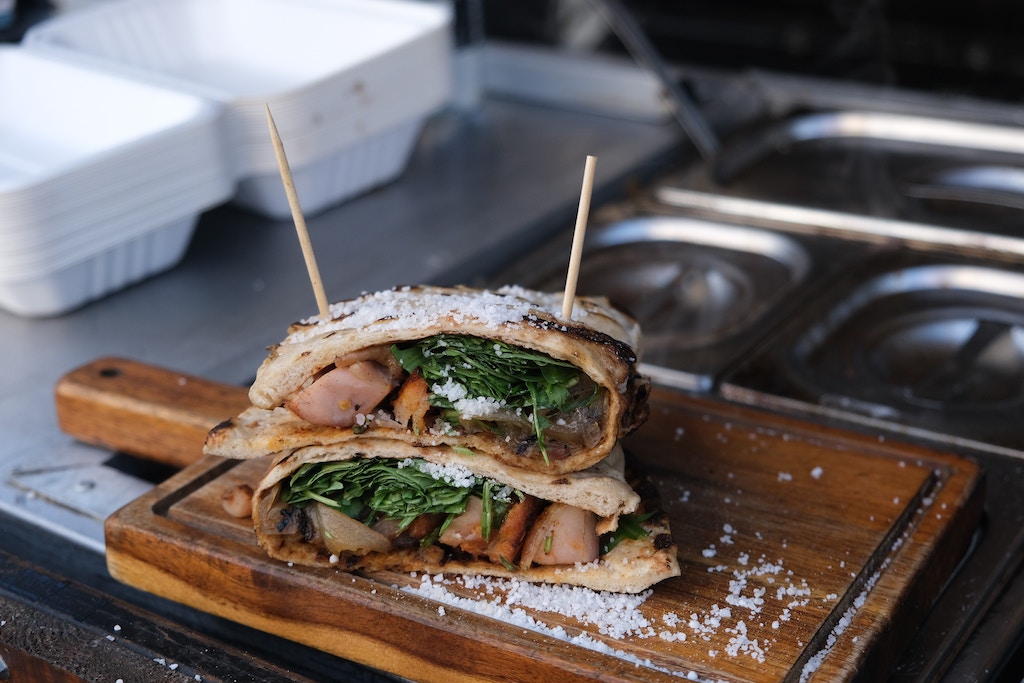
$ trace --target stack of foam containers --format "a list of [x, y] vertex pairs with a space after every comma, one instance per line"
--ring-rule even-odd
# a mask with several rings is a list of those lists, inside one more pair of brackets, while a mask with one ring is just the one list
[[218, 101], [225, 107], [224, 132], [238, 187], [234, 199], [240, 205], [277, 219], [291, 215], [266, 127], [266, 107], [270, 109], [285, 146], [303, 210], [310, 215], [396, 177], [404, 167], [426, 117], [446, 103], [452, 91], [451, 11], [446, 3], [399, 0], [114, 0], [42, 23], [27, 32], [23, 44]]
[[7, 46], [0, 48], [0, 213], [0, 307], [21, 315], [50, 315], [62, 313], [176, 263], [184, 253], [200, 210], [224, 202], [232, 195], [233, 185], [219, 133], [220, 107], [200, 98]]
[[228, 200], [275, 219], [291, 216], [267, 128], [266, 107], [270, 108], [283, 141], [303, 210], [309, 215], [396, 178], [403, 171], [425, 120], [447, 102], [451, 91], [450, 9], [440, 4], [401, 0], [112, 0], [51, 18], [30, 29], [20, 46], [0, 50], [0, 302], [7, 311], [26, 316], [59, 315], [176, 264], [183, 256], [201, 212]]

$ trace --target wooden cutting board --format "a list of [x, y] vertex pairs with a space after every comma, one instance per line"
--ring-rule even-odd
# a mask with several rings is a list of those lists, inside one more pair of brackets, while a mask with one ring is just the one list
[[[139, 589], [386, 671], [422, 681], [665, 681], [685, 679], [744, 682], [882, 680], [969, 545], [982, 513], [983, 474], [972, 460], [874, 436], [846, 432], [705, 397], [655, 390], [651, 418], [626, 444], [654, 474], [678, 541], [682, 576], [658, 584], [640, 604], [615, 607], [641, 624], [625, 635], [601, 632], [601, 625], [543, 611], [538, 600], [517, 611], [495, 609], [496, 597], [446, 578], [441, 595], [426, 593], [418, 577], [402, 574], [353, 575], [329, 569], [313, 570], [269, 560], [256, 545], [250, 523], [227, 516], [220, 501], [223, 492], [241, 483], [255, 484], [266, 463], [232, 461], [198, 455], [203, 431], [245, 404], [245, 391], [118, 359], [104, 359], [66, 375], [56, 389], [62, 427], [75, 436], [160, 460], [160, 448], [193, 463], [110, 517], [106, 522], [107, 562], [112, 576]], [[113, 428], [106, 436], [75, 425], [90, 422], [101, 411]], [[183, 433], [168, 429], [180, 419], [194, 425]], [[135, 427], [149, 437], [133, 438]]]

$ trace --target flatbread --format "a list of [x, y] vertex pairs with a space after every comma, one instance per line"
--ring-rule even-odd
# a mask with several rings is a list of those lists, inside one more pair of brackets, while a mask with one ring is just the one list
[[[251, 458], [310, 446], [335, 447], [366, 434], [386, 436], [419, 447], [456, 446], [484, 453], [508, 466], [549, 473], [566, 473], [585, 469], [605, 458], [620, 438], [632, 432], [647, 419], [650, 381], [638, 371], [639, 328], [634, 320], [601, 298], [577, 298], [572, 322], [560, 319], [561, 296], [512, 287], [494, 291], [465, 288], [407, 287], [370, 294], [331, 305], [329, 320], [312, 319], [290, 326], [287, 338], [271, 348], [249, 392], [252, 407], [215, 428], [206, 440], [205, 453], [235, 458]], [[592, 432], [586, 443], [571, 443], [558, 449], [557, 457], [547, 458], [534, 440], [510, 440], [507, 435], [485, 430], [438, 429], [414, 430], [390, 420], [386, 410], [353, 427], [336, 427], [309, 423], [284, 406], [290, 396], [303, 389], [339, 359], [371, 349], [445, 334], [470, 335], [540, 352], [575, 365], [602, 390], [593, 408]]]
[[[566, 584], [617, 592], [636, 593], [679, 573], [676, 545], [654, 486], [635, 470], [634, 462], [628, 468], [621, 446], [594, 468], [566, 475], [552, 475], [504, 469], [485, 458], [456, 452], [449, 448], [418, 449], [393, 440], [368, 439], [333, 450], [305, 448], [280, 458], [259, 484], [253, 498], [253, 519], [258, 541], [273, 559], [306, 566], [339, 568], [352, 571], [411, 571], [513, 577], [533, 582]], [[648, 535], [638, 539], [625, 539], [597, 561], [584, 565], [516, 567], [463, 556], [434, 546], [430, 552], [417, 548], [394, 549], [386, 552], [348, 553], [333, 555], [313, 535], [309, 539], [301, 533], [273, 533], [281, 511], [279, 497], [282, 482], [306, 463], [329, 462], [358, 457], [381, 457], [399, 460], [415, 456], [435, 462], [471, 466], [477, 475], [496, 479], [544, 500], [565, 503], [593, 511], [601, 517], [598, 533], [614, 530], [622, 513], [653, 512], [642, 524]]]

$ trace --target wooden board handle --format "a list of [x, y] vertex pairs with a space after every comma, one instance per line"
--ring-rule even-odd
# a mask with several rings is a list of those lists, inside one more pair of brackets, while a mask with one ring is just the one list
[[202, 445], [207, 433], [212, 427], [244, 410], [249, 404], [246, 388], [227, 385], [122, 358], [100, 358], [70, 372], [58, 381], [55, 392], [56, 409], [59, 427], [66, 433], [84, 442], [178, 467], [188, 465], [202, 457]]

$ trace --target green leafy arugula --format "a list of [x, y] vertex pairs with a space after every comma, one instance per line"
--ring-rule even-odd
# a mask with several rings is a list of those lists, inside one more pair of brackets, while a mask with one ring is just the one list
[[389, 459], [359, 458], [348, 461], [306, 464], [287, 479], [281, 496], [286, 504], [302, 507], [314, 501], [324, 504], [371, 526], [382, 517], [399, 520], [399, 529], [404, 529], [422, 514], [439, 513], [448, 515], [440, 530], [452, 519], [465, 511], [469, 497], [476, 494], [484, 501], [484, 516], [482, 530], [485, 538], [499, 525], [514, 500], [497, 494], [505, 487], [492, 480], [475, 476], [470, 486], [456, 486], [418, 468], [425, 460], [398, 461]]
[[[546, 354], [492, 340], [463, 335], [437, 335], [410, 344], [392, 347], [392, 352], [403, 368], [410, 373], [418, 369], [429, 385], [444, 383], [449, 379], [463, 386], [470, 398], [488, 398], [502, 403], [510, 409], [528, 411], [542, 453], [547, 463], [547, 453], [543, 438], [544, 430], [551, 426], [551, 415], [569, 412], [592, 401], [597, 393], [596, 385], [589, 391], [573, 392], [584, 376], [581, 370], [570, 362], [553, 358]], [[431, 405], [444, 409], [453, 409], [452, 401], [433, 393], [429, 397]]]
[[641, 524], [651, 518], [654, 512], [643, 514], [627, 514], [620, 516], [618, 525], [615, 531], [602, 536], [601, 554], [605, 555], [625, 539], [637, 540], [645, 537], [650, 533]]

